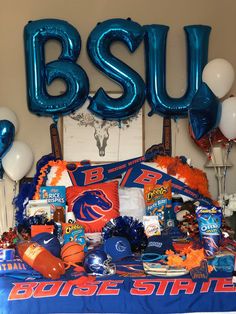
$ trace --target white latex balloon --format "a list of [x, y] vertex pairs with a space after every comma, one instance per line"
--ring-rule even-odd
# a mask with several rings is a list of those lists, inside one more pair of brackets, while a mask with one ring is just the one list
[[233, 84], [235, 76], [234, 68], [233, 67], [227, 60], [219, 58], [218, 58], [211, 61], [204, 67], [202, 75], [202, 79], [210, 88], [215, 95], [219, 98], [221, 98], [225, 96], [230, 90]]
[[15, 133], [17, 133], [18, 129], [18, 125], [19, 125], [17, 116], [16, 115], [12, 110], [7, 107], [0, 107], [0, 120], [7, 120], [13, 123], [13, 124], [15, 128]]
[[230, 140], [236, 138], [236, 97], [231, 97], [222, 102], [222, 110], [221, 117], [219, 125], [219, 127], [221, 131], [226, 138]]
[[14, 181], [18, 181], [24, 177], [29, 171], [31, 168], [33, 164], [34, 156], [33, 158], [33, 153], [31, 149], [26, 143], [19, 141], [14, 141], [12, 146], [8, 153], [6, 154], [2, 160], [3, 169], [9, 177], [11, 179]]

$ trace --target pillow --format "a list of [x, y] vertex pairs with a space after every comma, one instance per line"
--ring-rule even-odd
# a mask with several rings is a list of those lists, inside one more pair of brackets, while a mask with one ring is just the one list
[[139, 188], [120, 188], [119, 191], [120, 212], [121, 217], [122, 216], [131, 216], [139, 220], [139, 221], [143, 221], [143, 217], [145, 214], [145, 210], [144, 193], [143, 189]]
[[119, 216], [119, 206], [118, 183], [117, 181], [110, 182], [95, 184], [87, 186], [73, 186], [67, 187], [66, 191], [66, 195], [68, 207], [68, 212], [74, 211], [73, 212], [77, 221], [81, 225], [85, 228], [85, 232], [101, 232], [106, 223], [111, 219]]

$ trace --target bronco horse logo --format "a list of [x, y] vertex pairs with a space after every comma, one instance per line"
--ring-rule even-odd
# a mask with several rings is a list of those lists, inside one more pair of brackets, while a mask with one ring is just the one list
[[73, 209], [76, 219], [86, 222], [90, 221], [94, 221], [99, 219], [104, 216], [98, 212], [97, 212], [96, 208], [98, 207], [103, 210], [106, 211], [110, 210], [112, 207], [112, 203], [106, 196], [103, 191], [99, 190], [90, 190], [82, 193], [74, 200]]

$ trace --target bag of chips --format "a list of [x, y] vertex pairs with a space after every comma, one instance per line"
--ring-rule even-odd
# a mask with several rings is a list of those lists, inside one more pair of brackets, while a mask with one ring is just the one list
[[86, 243], [85, 234], [83, 226], [82, 226], [77, 223], [62, 223], [62, 234], [64, 242], [62, 243], [65, 244], [71, 241], [73, 241], [79, 243], [80, 245], [84, 245], [84, 249], [86, 249]]
[[158, 216], [159, 221], [161, 230], [165, 229], [164, 228], [164, 217], [165, 209], [167, 205], [171, 205], [172, 200], [171, 181], [164, 181], [163, 184], [159, 185], [147, 184], [144, 185], [144, 196], [146, 208], [146, 215], [149, 216]]

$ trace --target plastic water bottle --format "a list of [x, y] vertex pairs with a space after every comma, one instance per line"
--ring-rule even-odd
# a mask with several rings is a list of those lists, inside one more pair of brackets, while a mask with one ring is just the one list
[[167, 205], [165, 209], [164, 219], [165, 223], [165, 226], [166, 228], [171, 227], [175, 227], [177, 224], [176, 216], [174, 210], [173, 206], [171, 205]]
[[55, 280], [65, 273], [64, 263], [58, 258], [53, 255], [46, 249], [35, 242], [29, 241], [23, 241], [18, 243], [17, 248], [18, 253], [22, 260], [45, 277]]

